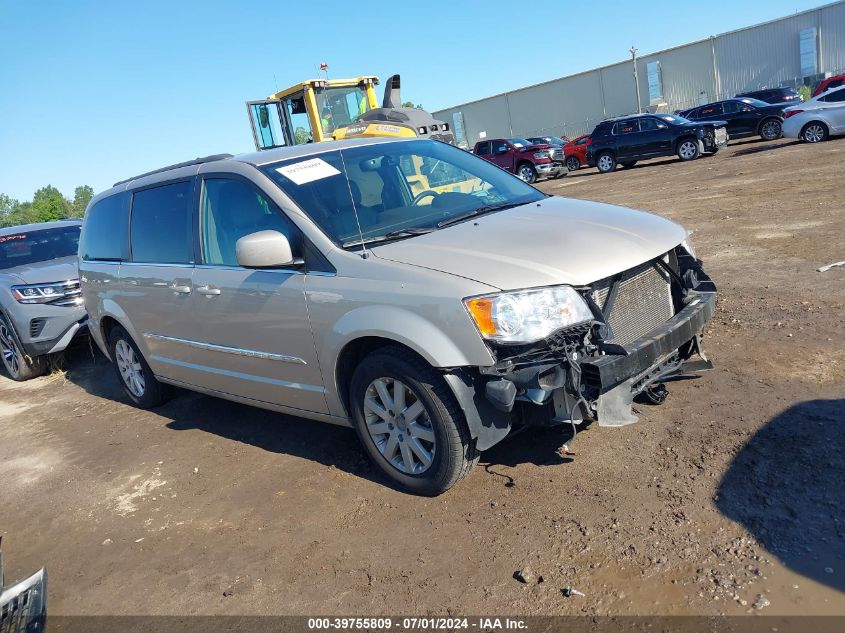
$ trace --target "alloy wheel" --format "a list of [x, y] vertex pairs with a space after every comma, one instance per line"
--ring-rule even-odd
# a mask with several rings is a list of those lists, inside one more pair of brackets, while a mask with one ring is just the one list
[[2, 354], [3, 361], [6, 368], [12, 378], [18, 378], [20, 374], [22, 358], [21, 354], [6, 323], [0, 321], [0, 354]]
[[126, 387], [134, 396], [139, 398], [143, 397], [145, 389], [145, 383], [142, 366], [137, 357], [133, 348], [123, 339], [117, 341], [115, 348], [115, 359], [120, 373]]
[[817, 143], [823, 140], [825, 135], [825, 131], [820, 124], [810, 124], [804, 131], [803, 136], [805, 141], [809, 143]]
[[528, 165], [523, 165], [519, 170], [518, 174], [521, 179], [525, 182], [531, 184], [534, 180], [534, 174], [532, 169]]
[[604, 155], [599, 158], [598, 163], [598, 168], [603, 172], [607, 172], [611, 170], [614, 166], [614, 162], [612, 158], [608, 155]]
[[432, 466], [436, 449], [436, 439], [430, 418], [423, 403], [413, 389], [396, 379], [384, 377], [372, 381], [365, 392], [364, 403], [364, 415], [366, 427], [373, 442], [386, 461], [402, 473], [410, 475], [420, 475]]
[[767, 121], [763, 126], [761, 131], [761, 135], [764, 139], [769, 140], [773, 140], [779, 137], [781, 133], [781, 125], [776, 121]]
[[680, 146], [678, 151], [681, 157], [687, 160], [691, 159], [695, 157], [697, 151], [697, 147], [693, 141], [684, 141]]
[[577, 171], [580, 167], [580, 163], [579, 159], [573, 156], [571, 156], [566, 159], [566, 165], [569, 171]]

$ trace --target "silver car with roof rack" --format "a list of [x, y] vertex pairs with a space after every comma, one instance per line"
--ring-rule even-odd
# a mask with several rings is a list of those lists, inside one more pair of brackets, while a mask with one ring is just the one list
[[[690, 361], [701, 352], [701, 334], [715, 306], [715, 288], [692, 251], [685, 229], [659, 216], [604, 204], [549, 196], [472, 154], [435, 140], [368, 139], [302, 145], [242, 155], [199, 159], [130, 179], [93, 198], [86, 213], [79, 253], [82, 289], [94, 339], [113, 362], [129, 399], [142, 408], [158, 406], [172, 385], [290, 414], [353, 427], [371, 459], [398, 485], [418, 494], [440, 494], [467, 474], [483, 451], [524, 425], [620, 425], [635, 422], [630, 403], [639, 392], [661, 398], [659, 386], [670, 376], [707, 367], [706, 360]], [[424, 175], [435, 173], [452, 188], [426, 189]]]

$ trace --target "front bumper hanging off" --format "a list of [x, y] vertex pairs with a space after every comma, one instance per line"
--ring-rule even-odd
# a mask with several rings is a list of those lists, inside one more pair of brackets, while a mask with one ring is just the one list
[[[636, 421], [632, 404], [635, 397], [656, 384], [680, 375], [687, 376], [713, 367], [701, 351], [701, 339], [705, 328], [715, 311], [716, 288], [699, 263], [682, 245], [661, 257], [580, 290], [596, 316], [595, 320], [560, 330], [545, 340], [531, 345], [496, 348], [496, 364], [474, 370], [459, 367], [445, 376], [467, 416], [471, 432], [481, 450], [501, 440], [514, 424], [541, 425], [592, 420], [603, 426], [622, 426]], [[671, 309], [662, 323], [659, 315]], [[649, 320], [656, 323], [646, 329]]]

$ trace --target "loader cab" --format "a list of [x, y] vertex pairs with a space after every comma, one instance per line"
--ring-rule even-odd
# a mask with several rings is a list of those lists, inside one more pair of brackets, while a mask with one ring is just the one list
[[361, 117], [378, 106], [374, 87], [378, 84], [378, 77], [366, 76], [352, 79], [322, 80], [309, 80], [269, 96], [266, 100], [247, 101], [247, 107], [257, 150], [332, 140], [335, 130], [353, 125]]

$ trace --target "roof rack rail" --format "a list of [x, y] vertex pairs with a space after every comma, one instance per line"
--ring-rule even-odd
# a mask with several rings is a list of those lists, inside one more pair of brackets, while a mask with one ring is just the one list
[[171, 165], [151, 171], [116, 182], [113, 186], [117, 186], [148, 176], [184, 167], [233, 158], [233, 154], [224, 153], [218, 154], [195, 158], [195, 159]]

